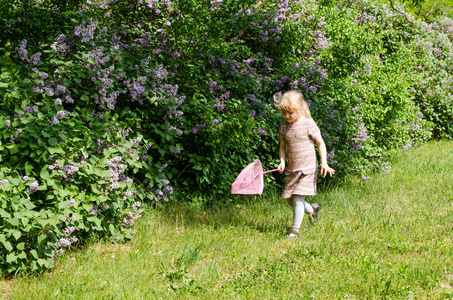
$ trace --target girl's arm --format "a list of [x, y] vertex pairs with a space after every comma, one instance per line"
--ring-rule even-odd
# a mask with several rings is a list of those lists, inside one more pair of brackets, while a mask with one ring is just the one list
[[329, 167], [327, 161], [327, 153], [326, 146], [323, 139], [321, 135], [318, 135], [318, 136], [315, 140], [318, 146], [319, 153], [321, 158], [321, 174], [324, 178], [328, 172], [331, 177], [335, 172], [335, 170]]
[[280, 140], [280, 141], [279, 151], [280, 163], [278, 167], [279, 172], [281, 173], [285, 170], [286, 158], [286, 141], [284, 140]]

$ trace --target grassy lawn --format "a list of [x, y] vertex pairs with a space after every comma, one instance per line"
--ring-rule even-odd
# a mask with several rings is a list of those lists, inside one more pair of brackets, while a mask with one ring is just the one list
[[294, 240], [283, 239], [292, 220], [289, 206], [277, 196], [273, 198], [242, 196], [240, 203], [226, 207], [202, 210], [186, 205], [149, 211], [138, 223], [136, 237], [128, 244], [92, 243], [83, 250], [68, 254], [58, 260], [56, 268], [40, 276], [19, 276], [12, 279], [0, 279], [0, 286], [4, 299], [275, 299], [361, 299], [365, 298], [420, 299], [443, 299], [453, 297], [453, 141], [440, 141], [397, 153], [391, 159], [391, 173], [372, 176], [368, 181], [353, 179], [341, 186], [320, 190], [318, 196], [307, 201], [315, 201], [321, 204], [320, 221], [316, 226], [311, 226], [305, 217], [301, 231], [301, 238]]

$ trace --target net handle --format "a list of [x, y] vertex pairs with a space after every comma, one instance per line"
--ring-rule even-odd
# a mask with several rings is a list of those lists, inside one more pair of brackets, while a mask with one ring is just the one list
[[[279, 169], [274, 169], [272, 170], [265, 171], [261, 174], [264, 174], [274, 172], [279, 171]], [[291, 172], [290, 170], [286, 169], [285, 168], [286, 171]]]

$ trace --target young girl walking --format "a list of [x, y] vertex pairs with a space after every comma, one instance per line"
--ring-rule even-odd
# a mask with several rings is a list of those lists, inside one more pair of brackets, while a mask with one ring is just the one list
[[[280, 99], [275, 99], [277, 107], [279, 108], [285, 120], [280, 127], [279, 134], [280, 144], [279, 149], [280, 163], [278, 167], [280, 174], [285, 170], [286, 177], [282, 197], [287, 199], [288, 203], [293, 209], [293, 220], [292, 229], [286, 238], [297, 238], [300, 234], [299, 230], [305, 213], [309, 214], [315, 223], [318, 219], [318, 214], [320, 207], [317, 203], [310, 204], [305, 201], [305, 196], [312, 195], [316, 195], [316, 187], [318, 166], [315, 149], [314, 142], [317, 144], [321, 160], [321, 174], [324, 178], [328, 173], [331, 177], [336, 171], [330, 167], [327, 162], [327, 150], [319, 129], [312, 117], [308, 106], [304, 99], [302, 94], [296, 91], [290, 91], [283, 94]], [[288, 164], [286, 167], [286, 159], [288, 159]]]

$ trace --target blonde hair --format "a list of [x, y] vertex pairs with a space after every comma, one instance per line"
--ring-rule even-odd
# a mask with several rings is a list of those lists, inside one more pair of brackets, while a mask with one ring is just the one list
[[312, 118], [307, 102], [304, 100], [303, 96], [300, 92], [294, 91], [289, 91], [284, 93], [284, 94], [280, 96], [274, 95], [275, 105], [282, 111], [294, 112], [299, 111], [304, 117], [308, 118]]

